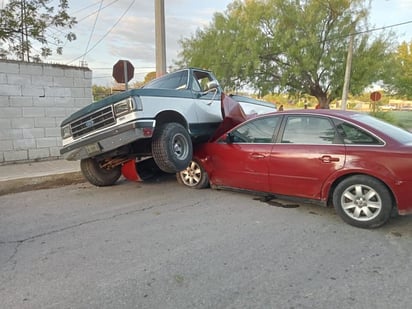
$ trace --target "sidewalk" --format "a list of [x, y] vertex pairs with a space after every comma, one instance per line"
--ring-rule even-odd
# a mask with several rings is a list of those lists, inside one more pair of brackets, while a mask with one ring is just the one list
[[20, 163], [4, 165], [0, 165], [0, 196], [7, 194], [34, 190], [38, 189], [54, 187], [70, 184], [84, 182], [85, 180], [80, 171], [80, 161], [69, 161], [61, 159], [63, 160], [56, 160], [25, 163]]

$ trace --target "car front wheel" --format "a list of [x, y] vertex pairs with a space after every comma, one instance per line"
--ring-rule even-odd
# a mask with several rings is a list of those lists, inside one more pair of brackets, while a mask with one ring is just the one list
[[152, 150], [153, 158], [160, 169], [168, 173], [176, 173], [186, 168], [192, 159], [193, 147], [190, 135], [184, 127], [178, 123], [165, 123], [155, 130], [152, 143]]
[[365, 175], [356, 175], [348, 178], [339, 183], [333, 193], [333, 203], [337, 213], [345, 222], [351, 225], [362, 228], [375, 228], [384, 224], [389, 220], [393, 206], [391, 195], [388, 189], [383, 183], [376, 179]]
[[96, 186], [108, 186], [112, 185], [120, 178], [121, 174], [121, 170], [120, 165], [110, 169], [108, 169], [100, 166], [99, 162], [97, 160], [90, 158], [84, 159], [80, 162], [81, 171], [84, 177], [92, 184]]
[[180, 172], [176, 173], [176, 176], [178, 183], [182, 184], [188, 187], [196, 189], [200, 189], [208, 187], [209, 183], [209, 179], [207, 174], [203, 167], [196, 160], [192, 160], [186, 169]]

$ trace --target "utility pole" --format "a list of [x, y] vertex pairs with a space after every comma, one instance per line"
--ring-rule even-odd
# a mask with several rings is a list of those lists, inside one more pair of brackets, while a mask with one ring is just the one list
[[155, 25], [156, 47], [156, 77], [163, 76], [166, 72], [166, 59], [165, 36], [165, 23], [164, 4], [164, 0], [155, 0]]
[[348, 51], [347, 58], [345, 73], [343, 90], [342, 95], [342, 105], [341, 109], [346, 110], [347, 104], [348, 94], [349, 90], [350, 78], [352, 64], [353, 52], [354, 37], [354, 33], [352, 30], [351, 32]]

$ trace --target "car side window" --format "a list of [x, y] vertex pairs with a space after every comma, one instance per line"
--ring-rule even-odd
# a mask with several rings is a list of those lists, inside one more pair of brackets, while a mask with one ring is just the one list
[[326, 117], [301, 115], [297, 116], [291, 116], [287, 117], [286, 123], [281, 143], [306, 144], [338, 144], [342, 142], [338, 137], [335, 129], [331, 121]]
[[372, 135], [365, 131], [360, 128], [348, 123], [343, 122], [336, 125], [337, 129], [339, 133], [342, 137], [345, 144], [370, 145], [382, 145], [381, 141]]
[[280, 117], [265, 117], [248, 122], [234, 130], [230, 134], [233, 143], [272, 143], [273, 137], [274, 132], [278, 124]]

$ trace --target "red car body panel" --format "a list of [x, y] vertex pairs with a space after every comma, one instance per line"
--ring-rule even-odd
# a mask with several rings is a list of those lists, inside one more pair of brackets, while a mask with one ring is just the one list
[[[358, 121], [352, 112], [331, 110], [299, 110], [273, 113], [280, 117], [286, 117], [290, 115], [298, 115], [310, 114], [346, 122], [359, 127], [385, 142], [378, 145], [358, 145], [345, 143], [322, 145], [279, 143], [279, 136], [275, 137], [273, 143], [230, 143], [226, 142], [227, 133], [220, 132], [214, 139], [195, 148], [194, 158], [201, 163], [207, 173], [212, 186], [249, 190], [278, 195], [290, 196], [318, 201], [325, 204], [328, 200], [336, 183], [345, 177], [357, 174], [369, 175], [378, 179], [388, 187], [397, 206], [400, 215], [412, 213], [412, 133], [410, 142], [401, 143], [380, 129]], [[281, 128], [279, 134], [283, 133]]]

